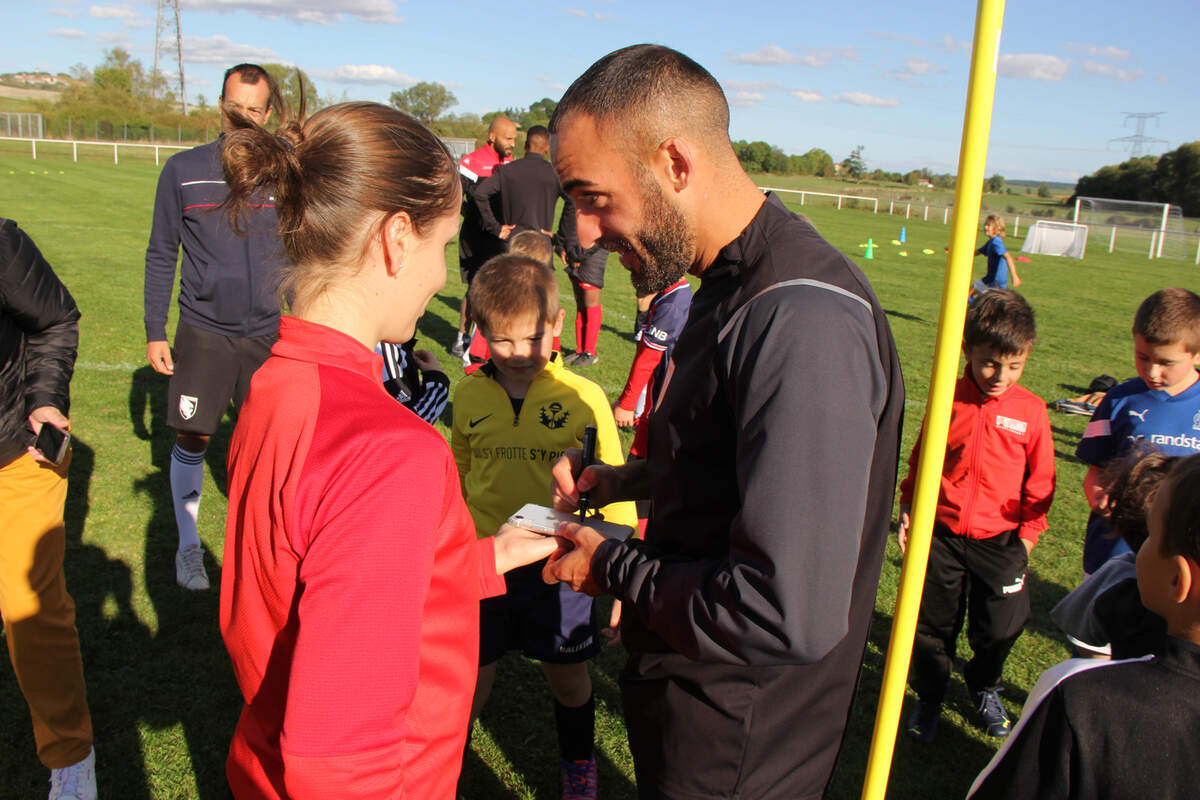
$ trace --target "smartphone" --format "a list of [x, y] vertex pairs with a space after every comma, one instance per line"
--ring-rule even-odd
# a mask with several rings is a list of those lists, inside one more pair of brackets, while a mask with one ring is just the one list
[[61, 464], [66, 455], [70, 445], [70, 434], [49, 423], [43, 423], [34, 446], [47, 460], [56, 465]]
[[579, 522], [595, 530], [607, 538], [622, 540], [628, 539], [634, 531], [628, 526], [605, 521], [596, 517], [589, 517], [581, 520], [576, 514], [530, 503], [525, 505], [507, 520], [510, 525], [546, 535], [554, 535], [561, 522]]

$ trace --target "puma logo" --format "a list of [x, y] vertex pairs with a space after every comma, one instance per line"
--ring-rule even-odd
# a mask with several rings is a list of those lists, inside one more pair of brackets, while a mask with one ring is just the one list
[[1140, 412], [1131, 410], [1129, 412], [1130, 416], [1136, 416], [1140, 422], [1145, 423], [1145, 417], [1149, 410], [1149, 407]]

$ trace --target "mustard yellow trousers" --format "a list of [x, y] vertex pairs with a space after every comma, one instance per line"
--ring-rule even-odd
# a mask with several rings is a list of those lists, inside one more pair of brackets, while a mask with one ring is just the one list
[[39, 760], [50, 769], [67, 767], [86, 757], [92, 745], [92, 727], [87, 702], [73, 601], [67, 592], [63, 568], [65, 545], [64, 503], [66, 498], [68, 457], [57, 467], [36, 461], [26, 453], [0, 469], [0, 610], [13, 669], [30, 710]]

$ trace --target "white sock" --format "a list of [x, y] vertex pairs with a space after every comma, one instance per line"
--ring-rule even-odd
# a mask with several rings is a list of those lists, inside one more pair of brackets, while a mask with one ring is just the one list
[[201, 544], [197, 526], [198, 511], [201, 497], [203, 482], [204, 452], [194, 453], [183, 449], [176, 443], [171, 455], [170, 480], [174, 508], [179, 537], [178, 549], [181, 551], [190, 546]]

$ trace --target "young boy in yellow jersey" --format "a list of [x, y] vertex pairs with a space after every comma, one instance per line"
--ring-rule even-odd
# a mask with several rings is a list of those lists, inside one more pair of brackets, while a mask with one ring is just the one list
[[[606, 394], [598, 385], [565, 369], [551, 344], [561, 331], [563, 316], [552, 270], [532, 258], [510, 253], [493, 258], [479, 270], [471, 285], [469, 303], [473, 317], [491, 349], [491, 360], [459, 384], [454, 400], [452, 444], [465, 498], [479, 532], [492, 531], [528, 502], [548, 504], [551, 468], [566, 448], [581, 446], [587, 424], [597, 426], [596, 459], [616, 466], [623, 463], [622, 451]], [[602, 647], [592, 598], [572, 592], [565, 584], [547, 585], [541, 580], [541, 562], [506, 574], [507, 594], [481, 602], [481, 664], [472, 715], [478, 715], [491, 691], [497, 661], [508, 650], [521, 649], [527, 657], [538, 660], [554, 695], [563, 782], [563, 798], [595, 798], [596, 770], [593, 750], [594, 704], [587, 662]], [[606, 520], [636, 527], [636, 512], [632, 503], [619, 503], [599, 510]]]

